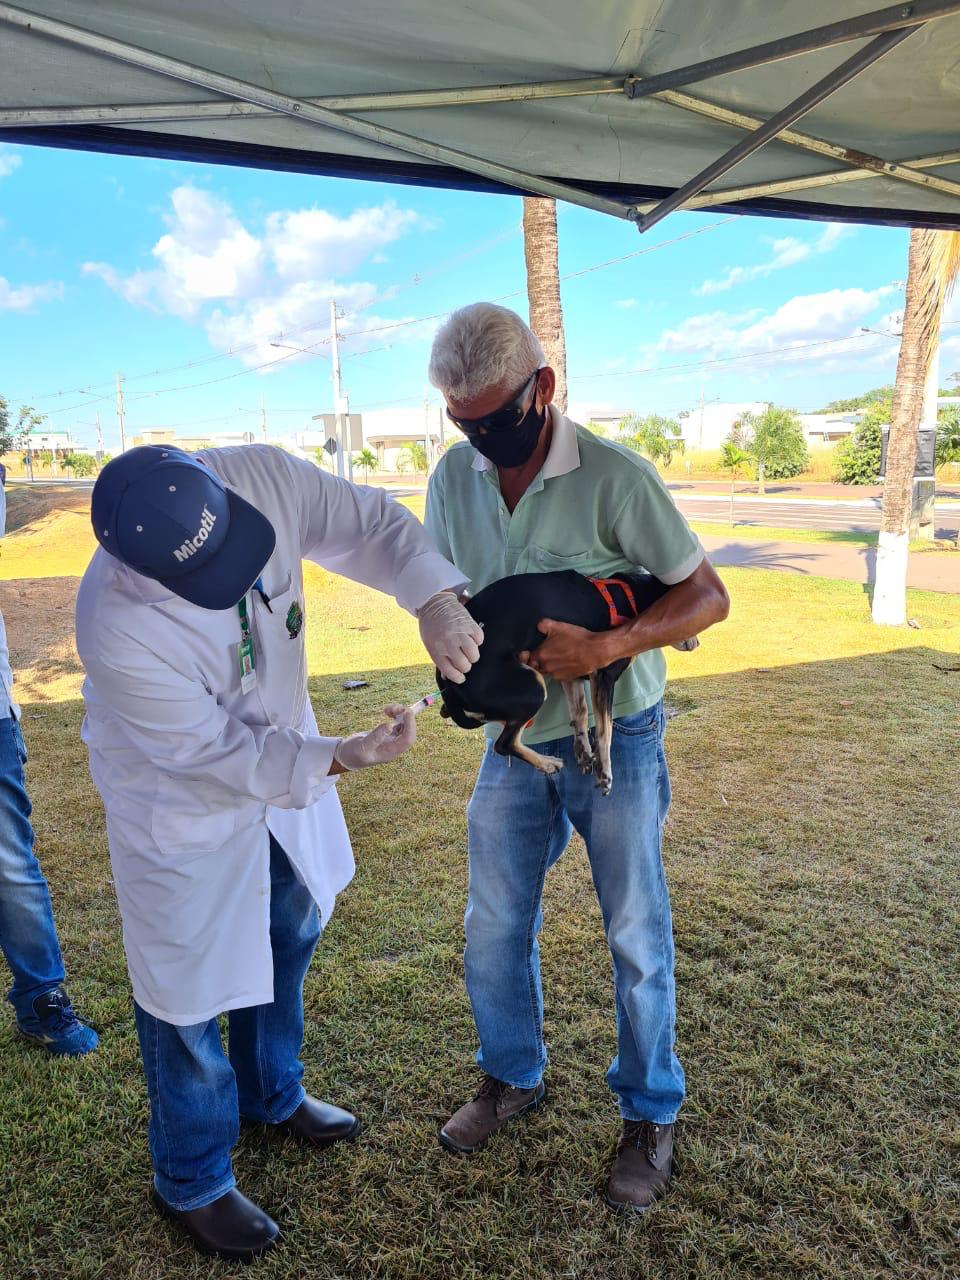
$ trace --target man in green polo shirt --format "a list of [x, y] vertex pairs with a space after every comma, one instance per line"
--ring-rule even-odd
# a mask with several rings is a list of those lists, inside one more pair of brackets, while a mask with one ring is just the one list
[[[664, 644], [679, 644], [727, 616], [726, 591], [652, 465], [624, 447], [595, 437], [551, 407], [556, 381], [536, 337], [514, 312], [482, 302], [455, 312], [436, 335], [429, 374], [468, 441], [449, 448], [430, 480], [425, 524], [437, 548], [471, 580], [473, 591], [510, 574], [570, 569], [600, 577], [643, 568], [672, 589], [641, 617], [603, 634], [551, 620], [540, 623], [546, 638], [529, 660], [548, 678], [548, 699], [523, 739], [567, 766], [552, 776], [494, 754], [490, 736], [468, 811], [469, 892], [466, 913], [465, 978], [479, 1037], [480, 1089], [439, 1131], [442, 1146], [464, 1155], [478, 1151], [506, 1122], [538, 1106], [544, 1096], [545, 1049], [538, 945], [544, 877], [578, 830], [586, 844], [613, 962], [618, 1047], [606, 1078], [619, 1103], [623, 1126], [605, 1196], [612, 1208], [645, 1211], [665, 1189], [672, 1169], [673, 1125], [684, 1095], [684, 1074], [674, 1050], [675, 1021], [674, 960], [669, 900], [661, 860], [661, 835], [671, 789], [663, 747]], [[628, 655], [635, 660], [616, 686], [612, 756], [615, 789], [605, 798], [575, 764], [569, 712], [558, 681], [579, 677]]]

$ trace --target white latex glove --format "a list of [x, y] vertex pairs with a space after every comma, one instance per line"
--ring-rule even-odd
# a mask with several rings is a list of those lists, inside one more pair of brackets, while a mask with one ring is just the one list
[[442, 591], [431, 597], [418, 612], [421, 639], [436, 667], [444, 677], [454, 683], [464, 683], [466, 673], [479, 658], [479, 646], [483, 641], [483, 630], [451, 591]]
[[347, 770], [351, 771], [390, 762], [403, 754], [413, 746], [416, 740], [415, 715], [401, 704], [391, 704], [383, 709], [387, 721], [368, 732], [354, 734], [340, 740], [334, 751], [334, 760]]

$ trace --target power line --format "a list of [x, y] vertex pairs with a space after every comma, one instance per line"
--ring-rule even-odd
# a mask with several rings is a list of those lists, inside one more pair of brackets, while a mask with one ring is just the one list
[[[520, 228], [511, 228], [447, 261], [431, 271], [416, 273], [398, 286], [391, 286], [382, 294], [347, 315], [348, 320], [382, 301], [388, 300], [403, 290], [416, 286], [428, 279], [516, 234]], [[730, 216], [638, 250], [564, 274], [559, 279], [566, 281], [645, 255], [717, 229], [736, 219]], [[231, 358], [262, 346], [263, 341], [256, 341], [218, 354], [155, 370], [125, 376], [125, 383]], [[177, 390], [195, 389], [249, 374], [291, 357], [281, 357], [276, 360], [266, 361], [222, 377], [146, 392], [130, 398], [131, 402]], [[439, 312], [360, 330], [347, 331], [340, 336], [345, 338], [392, 331], [444, 318], [450, 313], [450, 307]], [[31, 402], [72, 394], [86, 394], [108, 384], [104, 382], [26, 397]], [[102, 401], [113, 399], [112, 395], [97, 395], [78, 404], [50, 410], [47, 417], [86, 408]], [[282, 331], [269, 341], [308, 332], [325, 326], [328, 322], [324, 320]], [[492, 301], [500, 302], [524, 295], [524, 290], [520, 289], [495, 297]], [[324, 338], [313, 346], [329, 344], [330, 338]]]
[[[356, 308], [352, 316], [395, 297], [400, 293], [420, 285], [426, 280], [441, 274], [473, 256], [480, 254], [519, 233], [519, 225], [502, 230], [496, 235], [422, 272], [415, 272], [398, 283], [390, 285], [361, 307]], [[182, 363], [125, 376], [125, 381], [139, 380], [185, 369], [200, 367], [206, 364], [235, 357], [263, 345], [257, 340], [219, 353], [202, 357]], [[112, 384], [105, 381], [101, 383], [87, 383], [79, 387], [26, 397], [31, 400], [42, 400], [65, 395], [86, 394]], [[325, 325], [325, 320], [281, 331], [273, 338], [282, 338], [310, 332]], [[93, 405], [97, 400], [112, 398], [106, 395], [86, 402]]]

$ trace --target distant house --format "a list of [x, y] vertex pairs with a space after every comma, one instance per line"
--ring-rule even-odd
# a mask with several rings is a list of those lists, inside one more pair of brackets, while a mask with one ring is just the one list
[[178, 435], [175, 428], [146, 428], [134, 436], [128, 447], [134, 447], [142, 445], [171, 445], [188, 452], [209, 448], [226, 447], [253, 443], [257, 440], [255, 433], [248, 431], [234, 431], [203, 435]]
[[719, 449], [728, 438], [738, 420], [748, 413], [760, 415], [767, 407], [767, 402], [713, 402], [691, 409], [681, 420], [681, 433], [687, 450], [703, 449], [708, 450]]
[[24, 445], [25, 451], [33, 453], [41, 451], [72, 452], [76, 449], [69, 430], [52, 430], [41, 426], [30, 431], [24, 439]]
[[832, 412], [798, 415], [803, 426], [804, 433], [809, 443], [834, 443], [846, 438], [855, 430], [860, 420], [861, 414], [857, 410], [847, 412]]

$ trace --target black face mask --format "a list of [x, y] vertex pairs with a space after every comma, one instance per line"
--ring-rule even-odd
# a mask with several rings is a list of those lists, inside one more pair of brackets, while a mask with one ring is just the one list
[[510, 469], [521, 466], [529, 460], [535, 450], [547, 418], [547, 408], [537, 410], [535, 397], [527, 412], [517, 424], [509, 429], [484, 433], [468, 433], [468, 439], [475, 449], [497, 466]]
[[476, 419], [460, 418], [447, 407], [447, 416], [457, 425], [477, 451], [497, 465], [508, 469], [523, 465], [532, 455], [548, 417], [547, 409], [536, 410], [536, 387], [528, 410], [524, 414], [522, 406], [531, 385], [537, 382], [539, 370], [535, 370], [510, 403], [493, 412]]

